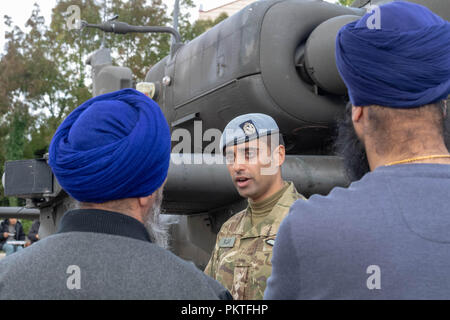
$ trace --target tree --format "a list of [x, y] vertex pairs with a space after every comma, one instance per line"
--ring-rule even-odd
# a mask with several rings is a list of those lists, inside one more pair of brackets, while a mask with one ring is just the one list
[[[0, 166], [2, 173], [5, 161], [11, 160], [40, 158], [47, 152], [52, 136], [64, 118], [74, 109], [92, 96], [90, 69], [86, 67], [85, 61], [90, 54], [104, 45], [112, 50], [114, 64], [130, 67], [137, 81], [143, 81], [147, 71], [170, 52], [170, 34], [131, 34], [125, 35], [103, 34], [100, 30], [87, 28], [81, 30], [67, 30], [67, 20], [71, 13], [67, 11], [71, 4], [80, 7], [81, 19], [91, 23], [99, 24], [118, 13], [119, 20], [133, 25], [162, 26], [170, 25], [172, 18], [167, 15], [167, 7], [159, 0], [59, 0], [53, 10], [50, 24], [46, 24], [38, 5], [34, 5], [32, 13], [26, 24], [26, 33], [13, 24], [11, 17], [5, 17], [6, 32], [5, 34], [6, 46], [0, 54]], [[223, 15], [214, 21], [197, 21], [191, 24], [188, 10], [195, 5], [192, 0], [181, 0], [180, 32], [184, 41], [192, 40], [228, 16]], [[16, 205], [22, 203], [16, 199], [0, 197], [0, 205]]]
[[[119, 65], [128, 67], [131, 69], [136, 80], [143, 81], [149, 69], [164, 57], [170, 53], [170, 35], [166, 34], [150, 33], [145, 34], [141, 33], [123, 35], [109, 34], [106, 37], [106, 44], [113, 52], [114, 62]], [[127, 1], [119, 0], [109, 0], [105, 5], [106, 16], [111, 17], [117, 14], [120, 21], [125, 22], [131, 25], [156, 26], [165, 26], [172, 20], [166, 15], [167, 7], [159, 0], [153, 0], [149, 2], [145, 0], [131, 0]]]
[[219, 17], [214, 20], [198, 20], [193, 23], [190, 22], [191, 18], [189, 10], [195, 7], [194, 1], [190, 0], [181, 0], [180, 6], [179, 27], [179, 31], [182, 38], [185, 43], [194, 39], [208, 30], [212, 27], [229, 17], [226, 13], [222, 13]]
[[[34, 118], [29, 111], [33, 108], [34, 94], [38, 91], [43, 90], [38, 83], [46, 71], [47, 65], [40, 57], [32, 52], [35, 48], [29, 42], [29, 37], [38, 37], [36, 34], [42, 21], [39, 16], [39, 8], [36, 6], [29, 21], [33, 24], [30, 35], [25, 35], [18, 27], [14, 27], [11, 31], [5, 33], [5, 38], [8, 41], [6, 47], [6, 53], [1, 56], [0, 65], [0, 77], [1, 81], [0, 90], [0, 111], [1, 119], [0, 123], [1, 143], [0, 155], [2, 171], [5, 160], [18, 160], [24, 158], [24, 151], [30, 129], [33, 125]], [[19, 203], [16, 198], [2, 198], [1, 203], [15, 206]], [[12, 18], [6, 17], [5, 25], [12, 27]]]
[[185, 29], [182, 31], [183, 39], [185, 39], [189, 41], [199, 36], [211, 28], [227, 18], [228, 18], [228, 16], [225, 12], [220, 15], [214, 20], [199, 20], [195, 21], [192, 25], [190, 24], [186, 25]]
[[68, 9], [70, 5], [75, 5], [79, 7], [81, 12], [81, 19], [94, 23], [100, 23], [102, 19], [100, 14], [101, 8], [94, 0], [59, 0], [52, 12], [52, 20], [49, 29], [45, 35], [48, 43], [51, 44], [49, 50], [49, 54], [57, 63], [57, 67], [59, 74], [57, 85], [53, 88], [54, 95], [53, 99], [55, 108], [50, 109], [50, 117], [61, 120], [70, 112], [84, 101], [91, 97], [91, 93], [86, 83], [89, 79], [88, 68], [86, 68], [85, 61], [88, 54], [99, 48], [101, 43], [102, 35], [100, 31], [92, 29], [84, 29], [82, 32], [78, 30], [68, 30], [67, 23], [69, 16]]

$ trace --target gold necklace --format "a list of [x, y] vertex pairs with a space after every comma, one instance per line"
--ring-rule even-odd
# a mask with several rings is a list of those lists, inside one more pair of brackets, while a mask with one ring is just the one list
[[385, 166], [389, 166], [401, 164], [409, 163], [417, 161], [432, 159], [441, 158], [450, 158], [450, 155], [432, 155], [430, 156], [425, 156], [407, 159], [399, 161], [392, 162], [385, 165]]

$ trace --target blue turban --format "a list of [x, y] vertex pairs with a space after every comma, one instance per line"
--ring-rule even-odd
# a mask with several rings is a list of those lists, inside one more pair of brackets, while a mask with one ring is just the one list
[[348, 89], [351, 102], [356, 106], [378, 105], [395, 108], [413, 108], [436, 102], [447, 98], [450, 92], [450, 23], [442, 19], [423, 6], [406, 2], [393, 2], [379, 7], [381, 20], [380, 29], [369, 29], [366, 21], [372, 16], [368, 13], [360, 19], [345, 26], [339, 31], [336, 41], [336, 60], [338, 69]]
[[125, 89], [119, 91], [99, 96], [87, 101], [73, 111], [58, 128], [51, 142], [49, 150], [49, 164], [62, 188], [78, 201], [100, 203], [119, 199], [148, 196], [160, 187], [166, 179], [170, 160], [171, 144], [170, 131], [166, 120], [159, 106], [152, 100], [143, 94], [133, 89]]

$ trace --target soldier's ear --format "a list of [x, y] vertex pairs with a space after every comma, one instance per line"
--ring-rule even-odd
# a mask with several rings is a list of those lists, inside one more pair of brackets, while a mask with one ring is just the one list
[[272, 154], [272, 156], [276, 166], [281, 167], [285, 160], [286, 153], [285, 148], [283, 145], [279, 145], [279, 146], [275, 148]]

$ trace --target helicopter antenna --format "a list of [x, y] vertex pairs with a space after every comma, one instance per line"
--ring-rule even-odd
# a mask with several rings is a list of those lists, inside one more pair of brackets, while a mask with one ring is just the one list
[[[178, 33], [179, 18], [180, 6], [180, 2], [179, 0], [175, 0], [174, 6], [173, 17], [173, 27]], [[176, 40], [174, 36], [172, 34], [172, 44], [176, 44]]]
[[[107, 11], [107, 1], [109, 0], [104, 0], [103, 3], [103, 21], [107, 20], [106, 19]], [[107, 34], [103, 33], [102, 38], [101, 44], [100, 47], [102, 50], [105, 47], [106, 35]]]
[[[104, 31], [101, 44], [100, 48], [104, 48], [105, 46], [106, 37], [106, 33]], [[117, 15], [115, 15], [111, 18], [107, 20], [107, 22], [111, 22], [117, 20], [119, 17], [119, 15], [115, 14]]]
[[81, 21], [81, 28], [96, 28], [101, 30], [104, 32], [120, 34], [135, 33], [170, 33], [175, 38], [175, 42], [171, 45], [171, 57], [173, 57], [175, 52], [183, 45], [179, 32], [172, 27], [156, 26], [135, 26], [119, 21], [114, 21], [119, 17], [116, 15], [108, 21], [101, 24], [91, 24], [85, 21]]

